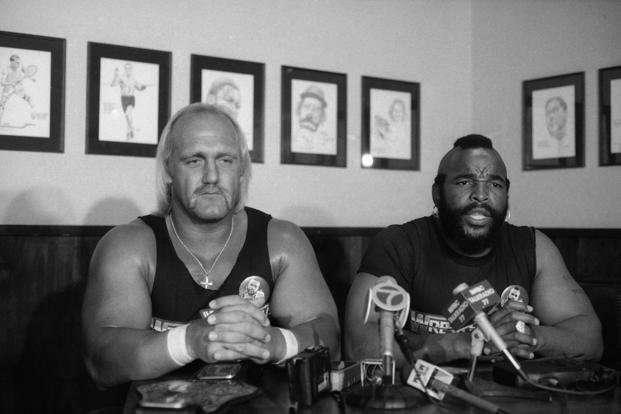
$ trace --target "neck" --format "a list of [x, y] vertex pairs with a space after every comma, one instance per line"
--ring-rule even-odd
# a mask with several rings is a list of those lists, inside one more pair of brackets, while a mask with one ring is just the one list
[[212, 245], [227, 239], [233, 230], [235, 217], [235, 213], [231, 212], [221, 219], [212, 221], [202, 221], [194, 220], [184, 214], [176, 213], [174, 210], [170, 212], [170, 219], [179, 237], [189, 246], [199, 246]]

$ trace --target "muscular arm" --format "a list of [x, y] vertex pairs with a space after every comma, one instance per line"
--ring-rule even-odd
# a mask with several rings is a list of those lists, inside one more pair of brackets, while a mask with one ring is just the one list
[[[366, 299], [369, 288], [373, 287], [377, 281], [377, 277], [367, 273], [358, 273], [351, 287], [348, 295], [345, 316], [344, 352], [347, 360], [360, 360], [366, 358], [377, 358], [381, 356], [379, 336], [379, 313], [372, 310], [368, 323], [364, 325], [364, 315], [366, 307]], [[441, 363], [457, 359], [468, 357], [470, 346], [470, 334], [459, 333], [443, 334], [415, 334], [406, 330], [406, 334], [415, 358], [421, 358], [433, 363]], [[394, 355], [397, 365], [403, 364], [405, 359], [399, 348], [395, 343]]]
[[168, 355], [166, 344], [166, 335], [149, 329], [151, 314], [150, 289], [147, 284], [149, 270], [148, 251], [155, 252], [154, 237], [145, 230], [144, 225], [135, 222], [128, 225], [116, 227], [104, 236], [96, 248], [91, 261], [82, 312], [82, 320], [86, 350], [86, 365], [94, 380], [103, 385], [117, 384], [131, 380], [158, 376], [177, 367]]
[[560, 253], [552, 241], [541, 232], [536, 231], [536, 249], [537, 271], [532, 290], [532, 301], [535, 315], [541, 320], [541, 325], [533, 327], [538, 344], [534, 351], [546, 356], [555, 355], [588, 359], [600, 359], [603, 349], [603, 343], [601, 333], [601, 325], [588, 298], [582, 289], [572, 277], [566, 267]]
[[[271, 219], [268, 229], [268, 245], [271, 263], [275, 279], [275, 284], [271, 300], [271, 313], [278, 326], [292, 331], [296, 337], [300, 351], [309, 346], [321, 344], [329, 348], [331, 359], [336, 360], [340, 359], [340, 336], [337, 312], [335, 303], [319, 269], [312, 246], [300, 228], [289, 222]], [[284, 355], [281, 344], [277, 355], [273, 356], [271, 360], [278, 360]], [[282, 336], [278, 335], [273, 339], [282, 343]]]

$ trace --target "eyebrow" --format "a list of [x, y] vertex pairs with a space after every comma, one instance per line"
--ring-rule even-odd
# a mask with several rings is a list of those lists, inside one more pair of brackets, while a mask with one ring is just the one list
[[501, 181], [505, 183], [508, 182], [506, 178], [500, 175], [496, 174], [490, 174], [488, 179], [484, 180], [478, 179], [475, 174], [461, 174], [454, 177], [453, 176], [453, 180], [463, 179], [464, 178], [481, 181]]

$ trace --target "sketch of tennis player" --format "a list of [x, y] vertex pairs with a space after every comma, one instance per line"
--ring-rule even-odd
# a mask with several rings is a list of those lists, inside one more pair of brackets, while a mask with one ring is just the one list
[[141, 83], [135, 79], [132, 72], [133, 68], [131, 63], [127, 62], [124, 66], [124, 72], [120, 74], [119, 69], [115, 67], [114, 76], [110, 86], [119, 86], [121, 94], [121, 103], [125, 116], [127, 127], [126, 139], [129, 140], [135, 137], [135, 130], [133, 116], [134, 109], [136, 105], [135, 91], [144, 91], [148, 85]]
[[0, 98], [0, 124], [2, 123], [2, 119], [6, 106], [12, 98], [20, 98], [28, 104], [32, 110], [34, 107], [32, 97], [26, 91], [24, 87], [24, 81], [28, 80], [33, 82], [37, 80], [33, 77], [37, 74], [37, 65], [30, 65], [24, 68], [21, 63], [21, 59], [19, 55], [14, 54], [9, 57], [9, 65], [2, 70], [0, 77], [0, 84], [2, 88]]

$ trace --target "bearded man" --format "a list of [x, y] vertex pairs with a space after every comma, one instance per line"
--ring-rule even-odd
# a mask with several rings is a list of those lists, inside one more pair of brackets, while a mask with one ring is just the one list
[[[487, 279], [497, 292], [509, 291], [519, 284], [530, 296], [530, 304], [510, 300], [488, 317], [514, 356], [530, 359], [539, 356], [560, 356], [599, 360], [603, 349], [600, 323], [587, 296], [568, 271], [558, 250], [551, 240], [533, 227], [515, 226], [507, 222], [509, 181], [504, 162], [488, 138], [480, 135], [468, 135], [457, 140], [451, 150], [442, 158], [432, 188], [434, 214], [399, 225], [392, 225], [377, 234], [367, 251], [349, 293], [346, 306], [344, 347], [346, 359], [357, 360], [379, 356], [378, 313], [372, 310], [366, 325], [363, 320], [367, 291], [376, 284], [379, 276], [390, 275], [410, 294], [411, 302], [406, 333], [414, 356], [436, 364], [470, 357], [471, 336], [468, 330], [453, 331], [443, 312], [453, 300], [452, 290], [461, 283], [474, 284]], [[397, 364], [405, 362], [403, 354], [395, 351]], [[486, 354], [497, 350], [489, 343], [485, 350]]]

